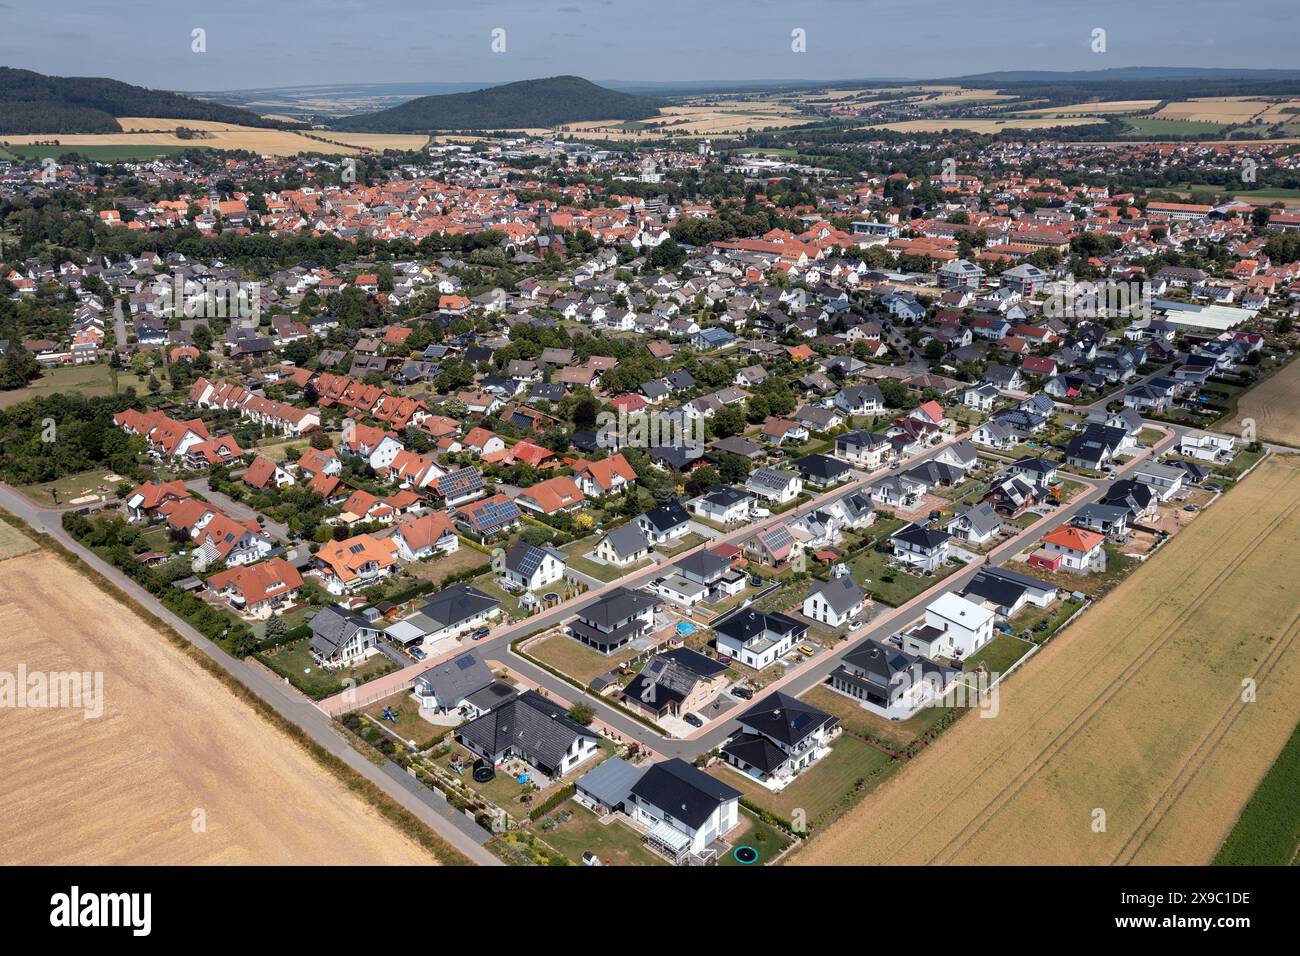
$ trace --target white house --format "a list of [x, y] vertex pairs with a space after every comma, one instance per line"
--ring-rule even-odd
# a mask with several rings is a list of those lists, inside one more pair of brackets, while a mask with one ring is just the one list
[[836, 628], [843, 627], [861, 612], [867, 600], [867, 593], [853, 581], [849, 575], [815, 583], [804, 601], [802, 610], [805, 617]]
[[679, 758], [672, 758], [650, 766], [632, 786], [624, 807], [632, 818], [647, 827], [646, 842], [678, 864], [691, 855], [703, 855], [710, 844], [729, 833], [739, 824], [738, 807], [739, 791]]
[[509, 584], [532, 592], [563, 579], [566, 567], [565, 555], [554, 548], [535, 546], [521, 540], [516, 542], [505, 555], [502, 575]]
[[1180, 440], [1179, 454], [1200, 460], [1212, 462], [1228, 461], [1234, 456], [1236, 440], [1234, 437], [1208, 434], [1196, 435], [1184, 434]]
[[745, 488], [754, 494], [779, 504], [794, 500], [803, 490], [803, 479], [797, 474], [773, 468], [759, 468], [750, 475]]
[[942, 595], [926, 608], [923, 621], [901, 634], [903, 650], [933, 660], [940, 657], [963, 660], [992, 640], [995, 614], [992, 610], [949, 591]]

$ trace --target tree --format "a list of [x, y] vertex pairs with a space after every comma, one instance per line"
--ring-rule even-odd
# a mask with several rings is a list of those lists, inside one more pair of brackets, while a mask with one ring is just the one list
[[675, 271], [685, 262], [687, 255], [685, 251], [675, 240], [670, 237], [654, 248], [648, 260], [651, 267], [658, 270]]
[[595, 712], [591, 706], [583, 702], [579, 702], [572, 707], [568, 712], [568, 717], [576, 723], [583, 726], [589, 726], [595, 718]]
[[712, 433], [720, 437], [727, 437], [736, 435], [742, 432], [747, 424], [746, 414], [739, 405], [731, 405], [718, 411], [711, 420]]

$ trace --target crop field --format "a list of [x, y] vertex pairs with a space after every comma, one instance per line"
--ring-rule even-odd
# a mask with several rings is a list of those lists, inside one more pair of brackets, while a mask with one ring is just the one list
[[[368, 864], [432, 864], [436, 860], [386, 821], [361, 798], [130, 609], [95, 586], [61, 558], [41, 550], [0, 561], [0, 671], [102, 673], [102, 714], [88, 717], [84, 709], [27, 706], [6, 709], [0, 747], [0, 806], [0, 839], [6, 862], [25, 865]], [[0, 543], [12, 534], [0, 523]]]
[[1204, 864], [1210, 862], [1300, 718], [1300, 659], [1295, 643], [1300, 624], [1300, 594], [1291, 557], [1300, 527], [1300, 459], [1278, 455], [1269, 459], [1001, 686], [997, 717], [967, 716], [836, 824], [812, 841], [792, 862], [812, 864]]
[[1018, 115], [1049, 115], [1053, 116], [1118, 114], [1137, 113], [1152, 109], [1160, 104], [1160, 100], [1133, 100], [1075, 104], [1063, 106], [1052, 106], [1036, 108], [1020, 111]]
[[30, 552], [38, 547], [35, 541], [4, 522], [0, 522], [0, 561]]
[[[291, 131], [258, 128], [207, 121], [160, 118], [126, 118], [118, 119], [126, 131], [118, 133], [6, 136], [3, 141], [15, 152], [24, 152], [23, 147], [56, 141], [57, 145], [39, 147], [54, 156], [87, 148], [120, 150], [123, 155], [115, 157], [101, 156], [104, 160], [136, 158], [130, 155], [134, 150], [141, 158], [150, 158], [147, 153], [174, 152], [189, 149], [246, 150], [268, 155], [289, 156], [302, 152], [329, 154], [352, 154], [360, 152], [363, 144], [349, 137], [346, 141], [357, 145], [344, 145], [345, 139], [332, 133], [319, 133], [333, 143]], [[374, 142], [401, 140], [418, 142], [421, 147], [427, 137], [380, 136]], [[200, 132], [200, 136], [184, 140], [175, 134], [179, 126]]]
[[1253, 98], [1224, 98], [1198, 98], [1168, 104], [1152, 115], [1157, 119], [1180, 120], [1210, 123], [1244, 123], [1264, 113], [1275, 105], [1269, 101]]
[[1253, 420], [1256, 434], [1260, 440], [1300, 447], [1300, 361], [1293, 361], [1239, 396], [1237, 403], [1237, 417], [1219, 428], [1225, 432], [1242, 435], [1247, 419]]
[[690, 136], [703, 137], [728, 133], [740, 133], [750, 129], [784, 128], [816, 122], [817, 117], [799, 113], [788, 104], [770, 100], [742, 100], [710, 99], [706, 105], [683, 104], [661, 108], [657, 115], [632, 123], [614, 120], [580, 122], [566, 125], [564, 129], [585, 135], [618, 140], [668, 136]]
[[1300, 790], [1300, 725], [1297, 725], [1284, 749], [1246, 806], [1214, 861], [1217, 865], [1294, 865], [1300, 855], [1300, 800], [1295, 799]]
[[1101, 120], [1088, 116], [1062, 118], [1040, 117], [997, 119], [968, 119], [962, 118], [915, 120], [902, 121], [865, 127], [869, 129], [887, 129], [901, 132], [930, 133], [948, 130], [963, 130], [979, 133], [990, 133], [1014, 129], [1032, 130], [1097, 124]]

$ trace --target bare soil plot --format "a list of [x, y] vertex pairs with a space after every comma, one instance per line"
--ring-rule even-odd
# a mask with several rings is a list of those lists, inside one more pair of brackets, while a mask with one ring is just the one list
[[1180, 120], [1199, 122], [1224, 123], [1244, 123], [1268, 109], [1273, 104], [1256, 99], [1203, 98], [1168, 104], [1152, 115], [1157, 119]]
[[[1300, 525], [1300, 462], [1287, 455], [1268, 460], [1002, 686], [998, 717], [964, 719], [795, 858], [798, 863], [1206, 864], [1213, 856], [1300, 716], [1300, 655], [1295, 652], [1300, 620], [1300, 589], [1291, 556]], [[1242, 703], [1243, 680], [1256, 686], [1255, 703]], [[1105, 814], [1105, 832], [1094, 832], [1099, 810]]]
[[1255, 433], [1260, 440], [1300, 447], [1300, 362], [1294, 360], [1239, 396], [1237, 403], [1237, 415], [1232, 421], [1216, 427], [1227, 433], [1243, 435], [1248, 420], [1253, 420]]
[[[137, 118], [118, 118], [125, 131], [120, 133], [39, 135], [5, 136], [5, 141], [15, 145], [32, 144], [57, 139], [60, 147], [127, 146], [157, 146], [178, 148], [244, 149], [267, 155], [291, 156], [301, 152], [313, 152], [325, 154], [353, 154], [362, 151], [358, 145], [339, 145], [344, 141], [325, 133], [336, 142], [328, 142], [298, 132], [242, 126], [210, 121], [158, 118]], [[201, 132], [199, 137], [182, 139], [175, 132], [179, 126]]]
[[[0, 807], [0, 839], [6, 862], [37, 865], [130, 864], [429, 864], [435, 859], [387, 823], [379, 814], [123, 604], [111, 598], [58, 557], [41, 551], [0, 563], [0, 671], [14, 673], [21, 662], [31, 671], [103, 672], [103, 715], [86, 720], [80, 710], [16, 708], [4, 712], [4, 733], [0, 737]], [[195, 833], [196, 810], [201, 812], [206, 831]]]

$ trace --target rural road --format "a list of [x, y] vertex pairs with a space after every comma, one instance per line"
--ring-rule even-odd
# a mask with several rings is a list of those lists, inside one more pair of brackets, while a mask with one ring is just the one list
[[161, 604], [154, 596], [75, 540], [62, 529], [62, 510], [43, 509], [9, 486], [0, 483], [0, 506], [28, 524], [37, 532], [46, 534], [90, 565], [130, 597], [159, 617], [288, 721], [297, 725], [315, 742], [340, 759], [437, 832], [444, 839], [473, 862], [482, 865], [503, 865], [481, 845], [490, 837], [481, 827], [450, 807], [440, 793], [424, 787], [389, 760], [382, 768], [370, 762], [350, 745], [330, 717], [309, 700], [297, 694], [266, 671], [231, 656]]

